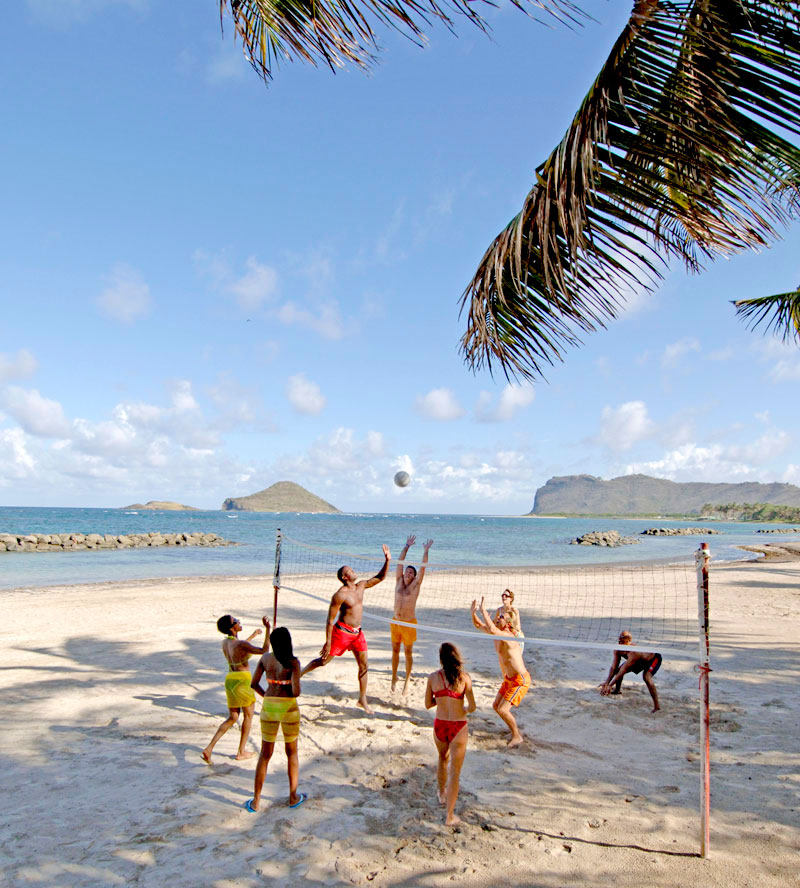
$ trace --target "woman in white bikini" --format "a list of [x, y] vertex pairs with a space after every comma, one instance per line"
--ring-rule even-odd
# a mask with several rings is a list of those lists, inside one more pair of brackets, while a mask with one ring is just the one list
[[434, 738], [438, 754], [437, 781], [439, 803], [446, 806], [446, 825], [455, 826], [461, 821], [454, 813], [459, 790], [460, 774], [467, 748], [468, 732], [467, 714], [475, 711], [476, 706], [470, 676], [464, 669], [461, 655], [456, 645], [446, 642], [441, 645], [439, 653], [442, 669], [429, 675], [425, 695], [425, 707], [430, 709], [436, 706], [434, 725]]
[[[251, 685], [254, 691], [263, 697], [261, 717], [262, 746], [255, 772], [254, 797], [244, 804], [248, 811], [255, 812], [259, 810], [262, 789], [269, 762], [272, 756], [279, 728], [282, 732], [287, 759], [289, 790], [288, 806], [293, 808], [298, 807], [308, 798], [306, 794], [297, 792], [299, 772], [298, 745], [300, 714], [297, 700], [301, 692], [300, 683], [301, 663], [293, 654], [292, 640], [288, 629], [282, 626], [269, 633], [269, 620], [266, 624], [268, 636], [263, 654], [256, 668]], [[264, 691], [259, 684], [263, 675], [268, 688]], [[272, 654], [268, 651], [272, 644]]]

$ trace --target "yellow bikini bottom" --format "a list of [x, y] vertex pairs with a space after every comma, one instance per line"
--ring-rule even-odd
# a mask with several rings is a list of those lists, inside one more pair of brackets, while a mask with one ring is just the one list
[[227, 700], [227, 704], [229, 708], [242, 708], [250, 705], [255, 702], [255, 693], [251, 687], [251, 674], [249, 670], [243, 671], [232, 671], [227, 674], [225, 680], [225, 688]]
[[260, 719], [261, 723], [262, 741], [274, 743], [277, 738], [279, 725], [282, 730], [284, 742], [290, 743], [298, 739], [300, 722], [300, 712], [296, 697], [271, 697], [265, 696], [263, 700]]

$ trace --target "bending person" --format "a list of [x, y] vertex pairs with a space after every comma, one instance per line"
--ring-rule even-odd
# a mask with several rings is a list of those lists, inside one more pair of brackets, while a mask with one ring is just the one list
[[[489, 615], [482, 597], [479, 617], [477, 601], [473, 600], [471, 613], [474, 626], [490, 635], [500, 636], [494, 641], [503, 677], [503, 681], [493, 703], [493, 708], [511, 731], [511, 737], [506, 745], [510, 748], [517, 747], [524, 741], [511, 708], [519, 705], [531, 686], [531, 677], [525, 667], [519, 642], [515, 641], [515, 634], [503, 612], [499, 610], [493, 621]], [[508, 638], [503, 641], [500, 637]]]
[[353, 569], [346, 565], [341, 567], [337, 573], [337, 577], [342, 585], [332, 597], [326, 624], [326, 638], [319, 657], [313, 660], [302, 670], [301, 675], [325, 665], [334, 657], [339, 656], [348, 651], [352, 651], [358, 666], [359, 695], [358, 703], [368, 715], [372, 713], [366, 698], [368, 669], [367, 643], [361, 625], [364, 591], [380, 583], [386, 576], [390, 560], [390, 553], [387, 545], [382, 545], [385, 561], [378, 573], [370, 579], [359, 581]]
[[[658, 653], [650, 653], [631, 651], [624, 651], [617, 649], [614, 653], [612, 664], [605, 682], [600, 687], [601, 694], [605, 696], [612, 694], [616, 695], [621, 693], [621, 688], [624, 675], [630, 672], [637, 674], [641, 673], [653, 701], [652, 713], [660, 710], [659, 698], [653, 677], [661, 666], [662, 656]], [[618, 640], [621, 645], [629, 645], [634, 642], [631, 633], [626, 630], [620, 633]]]
[[[417, 623], [415, 609], [424, 577], [429, 555], [429, 550], [433, 543], [431, 538], [424, 543], [424, 552], [419, 573], [413, 565], [402, 566], [403, 561], [416, 540], [415, 535], [410, 535], [401, 553], [396, 572], [396, 578], [394, 608], [394, 618], [405, 623]], [[399, 662], [400, 646], [404, 645], [406, 674], [402, 691], [403, 697], [407, 694], [413, 663], [413, 645], [416, 640], [416, 629], [409, 626], [402, 626], [391, 623], [391, 691], [395, 692]]]
[[[230, 615], [223, 615], [217, 622], [217, 629], [226, 636], [222, 643], [222, 650], [229, 669], [225, 679], [225, 689], [229, 713], [228, 717], [218, 728], [208, 746], [203, 749], [201, 754], [203, 759], [210, 764], [212, 751], [220, 738], [237, 723], [241, 711], [243, 716], [239, 746], [236, 759], [241, 760], [253, 757], [255, 752], [246, 752], [246, 744], [249, 736], [254, 709], [255, 695], [251, 688], [251, 676], [248, 660], [253, 654], [262, 654], [263, 648], [254, 646], [250, 642], [264, 630], [258, 628], [244, 641], [238, 640], [238, 634], [243, 630], [241, 622]], [[262, 623], [268, 627], [268, 620], [264, 616]]]
[[[264, 647], [264, 652], [256, 668], [251, 685], [252, 689], [263, 698], [261, 717], [262, 746], [255, 772], [253, 799], [244, 804], [248, 811], [256, 812], [259, 808], [263, 784], [274, 749], [279, 727], [282, 732], [287, 759], [289, 790], [288, 806], [294, 808], [302, 804], [307, 798], [306, 794], [297, 792], [299, 770], [298, 745], [300, 714], [297, 699], [301, 694], [300, 681], [301, 670], [299, 660], [294, 656], [291, 635], [286, 627], [278, 627], [270, 633]], [[260, 683], [263, 674], [268, 690], [263, 690]], [[272, 654], [268, 651], [271, 642]]]
[[[425, 707], [430, 709], [436, 706], [434, 725], [434, 739], [438, 753], [437, 778], [438, 799], [441, 804], [446, 806], [446, 825], [457, 825], [461, 820], [453, 814], [459, 791], [460, 775], [467, 747], [468, 729], [467, 714], [475, 711], [476, 706], [470, 676], [464, 669], [461, 654], [454, 644], [446, 642], [440, 646], [439, 656], [442, 669], [429, 675], [425, 695]], [[467, 701], [466, 709], [464, 703], [465, 696]]]

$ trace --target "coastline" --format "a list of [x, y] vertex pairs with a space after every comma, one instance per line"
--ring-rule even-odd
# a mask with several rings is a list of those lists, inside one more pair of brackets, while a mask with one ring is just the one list
[[[800, 746], [794, 727], [800, 717], [797, 620], [800, 615], [796, 565], [758, 562], [712, 565], [712, 797], [710, 858], [697, 858], [698, 815], [697, 680], [690, 659], [667, 658], [656, 679], [664, 710], [654, 716], [642, 681], [627, 680], [621, 698], [600, 698], [595, 689], [609, 667], [606, 652], [526, 646], [525, 656], [535, 685], [517, 713], [527, 744], [510, 753], [491, 705], [499, 679], [491, 638], [464, 649], [479, 708], [472, 718], [458, 811], [464, 822], [459, 833], [444, 827], [435, 796], [431, 716], [421, 705], [426, 673], [436, 668], [439, 638], [420, 632], [409, 700], [390, 699], [388, 631], [369, 625], [371, 719], [354, 707], [356, 682], [352, 657], [342, 657], [303, 680], [299, 786], [314, 801], [293, 812], [285, 807], [285, 756], [278, 747], [267, 777], [263, 812], [252, 816], [241, 807], [251, 793], [254, 761], [236, 762], [233, 731], [220, 742], [210, 768], [198, 756], [225, 712], [217, 615], [235, 611], [249, 632], [272, 605], [271, 576], [136, 580], [4, 591], [8, 613], [31, 614], [31, 619], [0, 629], [6, 655], [0, 686], [6, 763], [0, 784], [9, 799], [21, 787], [40, 803], [10, 809], [0, 864], [9, 884], [135, 884], [196, 888], [200, 872], [205, 884], [254, 886], [275, 878], [297, 885], [415, 885], [496, 888], [502, 859], [502, 882], [555, 888], [568, 884], [638, 888], [645, 878], [663, 888], [686, 884], [781, 887], [795, 878], [800, 822], [794, 791]], [[326, 609], [323, 603], [282, 597], [278, 619], [290, 627], [302, 663], [320, 651]]]

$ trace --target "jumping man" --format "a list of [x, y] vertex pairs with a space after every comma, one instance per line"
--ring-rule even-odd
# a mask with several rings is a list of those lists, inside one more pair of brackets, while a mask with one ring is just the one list
[[[403, 570], [402, 563], [416, 539], [415, 535], [409, 535], [401, 553], [396, 572], [396, 579], [394, 609], [394, 618], [404, 622], [416, 624], [415, 608], [424, 577], [430, 548], [434, 542], [431, 538], [424, 543], [424, 552], [419, 574], [414, 566], [408, 564]], [[411, 627], [392, 624], [391, 629], [392, 661], [391, 688], [393, 693], [396, 687], [401, 642], [404, 647], [406, 674], [402, 692], [403, 696], [407, 694], [413, 661], [413, 645], [416, 639], [416, 630]]]
[[383, 581], [387, 573], [390, 560], [390, 552], [387, 546], [383, 544], [384, 564], [375, 576], [367, 580], [358, 581], [354, 570], [348, 566], [342, 566], [336, 574], [342, 585], [332, 597], [326, 625], [326, 639], [318, 658], [314, 659], [302, 670], [301, 675], [325, 665], [334, 657], [339, 656], [349, 650], [353, 651], [358, 667], [359, 693], [358, 705], [362, 707], [366, 713], [372, 714], [366, 698], [368, 667], [367, 643], [361, 627], [364, 590]]
[[[654, 705], [652, 712], [660, 711], [659, 700], [653, 677], [661, 666], [662, 658], [659, 653], [648, 653], [631, 651], [627, 652], [617, 649], [614, 653], [613, 661], [606, 680], [600, 687], [601, 694], [605, 696], [612, 694], [620, 694], [624, 675], [630, 672], [636, 674], [641, 673], [652, 699]], [[621, 645], [629, 645], [634, 642], [631, 633], [627, 631], [622, 631], [617, 639]]]
[[495, 640], [495, 646], [504, 680], [493, 703], [493, 708], [511, 731], [511, 737], [507, 744], [509, 748], [518, 747], [524, 740], [512, 712], [512, 706], [519, 706], [531, 685], [531, 677], [525, 667], [519, 642], [514, 640], [515, 634], [504, 613], [500, 610], [493, 621], [487, 611], [482, 597], [480, 605], [480, 617], [476, 600], [472, 602], [472, 619], [475, 626], [488, 634], [508, 638], [508, 640]]

